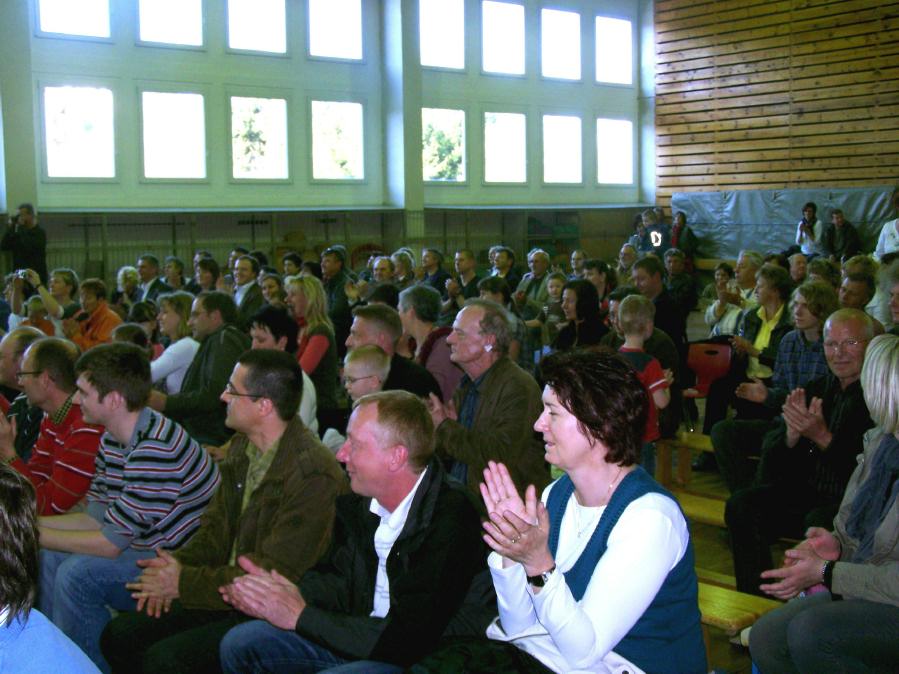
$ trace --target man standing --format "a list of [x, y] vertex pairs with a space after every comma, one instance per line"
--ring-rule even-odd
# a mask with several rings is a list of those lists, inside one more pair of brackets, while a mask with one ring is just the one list
[[160, 268], [160, 263], [158, 258], [154, 255], [146, 253], [140, 256], [137, 262], [137, 269], [140, 282], [140, 301], [155, 301], [160, 294], [171, 292], [173, 289], [159, 276]]
[[430, 413], [436, 429], [438, 453], [453, 460], [451, 471], [454, 477], [467, 484], [472, 495], [478, 495], [483, 471], [490, 459], [508, 465], [513, 480], [523, 495], [526, 486], [533, 483], [540, 491], [550, 480], [549, 470], [545, 462], [542, 440], [534, 433], [533, 426], [542, 409], [541, 392], [534, 379], [508, 358], [507, 353], [511, 337], [506, 311], [493, 301], [471, 299], [457, 316], [447, 342], [451, 348], [451, 360], [462, 368], [465, 374], [450, 403], [443, 404], [433, 394], [430, 399]]
[[[5, 409], [1, 410], [7, 421], [15, 429], [14, 452], [27, 464], [39, 434], [44, 414], [43, 410], [29, 402], [27, 396], [23, 391], [18, 375], [23, 354], [32, 343], [45, 335], [39, 330], [29, 326], [22, 326], [6, 334], [0, 342], [0, 384], [6, 389], [18, 393], [11, 402], [6, 401]], [[4, 401], [0, 401], [1, 408]]]
[[753, 486], [736, 491], [727, 502], [725, 517], [730, 534], [738, 591], [760, 594], [760, 573], [773, 567], [769, 545], [780, 536], [800, 537], [809, 526], [831, 526], [849, 478], [857, 463], [856, 458], [862, 450], [864, 432], [873, 426], [864, 399], [859, 379], [867, 345], [873, 336], [871, 320], [862, 311], [841, 309], [832, 314], [825, 324], [823, 342], [829, 373], [789, 393], [783, 408], [783, 413], [763, 440], [758, 476]]
[[208, 454], [175, 423], [145, 406], [151, 387], [150, 367], [145, 351], [130, 343], [117, 343], [95, 347], [76, 362], [78, 394], [75, 401], [81, 405], [86, 421], [106, 426], [96, 464], [96, 472], [88, 494], [87, 511], [40, 518], [41, 558], [39, 608], [104, 671], [109, 671], [99, 649], [99, 637], [110, 617], [109, 609], [134, 610], [136, 604], [125, 585], [137, 576], [136, 560], [153, 557], [155, 549], [175, 550], [187, 541], [199, 525], [200, 517], [219, 483], [218, 471]]
[[354, 318], [349, 336], [346, 341], [347, 350], [370, 344], [378, 346], [391, 357], [390, 373], [383, 385], [383, 390], [405, 390], [425, 399], [431, 394], [442, 395], [439, 385], [431, 373], [419, 364], [396, 353], [396, 344], [403, 333], [402, 323], [398, 311], [385, 305], [373, 304], [356, 308], [353, 312]]
[[233, 276], [234, 280], [233, 295], [238, 314], [236, 326], [243, 331], [248, 332], [252, 316], [262, 307], [265, 302], [262, 291], [257, 282], [257, 278], [260, 267], [259, 262], [253, 257], [249, 255], [242, 255], [235, 262], [233, 268]]
[[349, 303], [345, 290], [346, 284], [352, 280], [344, 268], [346, 256], [343, 247], [331, 246], [323, 252], [321, 258], [322, 278], [325, 292], [327, 296], [327, 305], [328, 315], [334, 327], [335, 337], [339, 357], [344, 356], [346, 349], [344, 345], [350, 330], [352, 319]]
[[491, 275], [505, 279], [509, 286], [510, 290], [516, 289], [521, 280], [521, 275], [515, 270], [515, 254], [513, 250], [506, 246], [497, 246], [496, 251], [493, 268]]
[[346, 491], [346, 480], [335, 458], [297, 418], [300, 397], [302, 372], [295, 358], [283, 351], [263, 349], [243, 353], [221, 397], [228, 407], [226, 424], [235, 431], [226, 460], [219, 464], [221, 483], [194, 537], [173, 554], [158, 549], [156, 558], [138, 561], [144, 573], [128, 587], [139, 597], [138, 612], [118, 615], [107, 627], [100, 641], [103, 652], [114, 671], [187, 673], [219, 670], [218, 649], [221, 638], [233, 626], [247, 619], [223, 601], [218, 589], [244, 573], [235, 562], [242, 555], [266, 570], [275, 569], [296, 582], [324, 554], [330, 541], [337, 496]]
[[448, 317], [447, 324], [451, 321], [452, 317], [461, 309], [466, 300], [479, 297], [478, 284], [480, 278], [476, 272], [476, 260], [473, 252], [469, 249], [460, 249], [455, 253], [454, 264], [457, 278], [447, 280], [445, 286], [447, 298], [442, 304], [442, 313]]
[[656, 308], [655, 319], [655, 326], [667, 334], [676, 345], [682, 362], [686, 359], [686, 318], [684, 310], [678, 306], [665, 288], [663, 279], [664, 269], [660, 260], [653, 256], [647, 256], [637, 261], [633, 266], [632, 275], [633, 282], [642, 295], [653, 301]]
[[528, 256], [528, 264], [531, 271], [523, 276], [514, 295], [514, 301], [521, 311], [523, 319], [528, 320], [535, 318], [543, 308], [548, 299], [547, 285], [549, 276], [550, 259], [548, 253], [541, 249], [533, 249]]
[[576, 249], [571, 253], [570, 262], [572, 271], [570, 275], [568, 276], [569, 280], [585, 279], [585, 267], [584, 265], [587, 259], [587, 255], [583, 249]]
[[12, 255], [13, 270], [34, 269], [42, 279], [47, 280], [46, 249], [46, 232], [37, 223], [36, 213], [33, 205], [29, 203], [24, 203], [19, 206], [17, 216], [10, 219], [7, 229], [0, 243], [0, 250], [10, 251]]
[[233, 298], [222, 291], [201, 292], [194, 301], [189, 322], [195, 340], [202, 342], [186, 373], [179, 393], [167, 395], [153, 390], [148, 405], [181, 424], [188, 433], [201, 444], [222, 445], [231, 434], [225, 425], [225, 409], [219, 397], [238, 358], [250, 345], [250, 338], [234, 326], [237, 314]]
[[0, 421], [0, 461], [8, 463], [32, 482], [36, 490], [38, 515], [56, 515], [67, 512], [80, 501], [87, 492], [94, 474], [95, 460], [103, 428], [86, 422], [83, 418], [81, 408], [73, 399], [76, 393], [75, 378], [75, 363], [79, 355], [78, 349], [70, 342], [59, 338], [46, 337], [37, 340], [25, 351], [17, 377], [30, 404], [41, 409], [45, 413], [33, 451], [27, 462], [17, 455], [15, 448], [15, 428], [4, 420]]
[[448, 479], [434, 453], [434, 429], [423, 401], [406, 392], [387, 391], [362, 397], [356, 404], [348, 427], [348, 439], [336, 457], [346, 465], [354, 494], [338, 498], [334, 540], [325, 560], [305, 574], [297, 587], [276, 570], [266, 571], [245, 557], [238, 560], [247, 573], [223, 589], [224, 598], [245, 613], [262, 619], [233, 628], [221, 643], [222, 668], [226, 672], [268, 671], [275, 665], [298, 671], [315, 671], [354, 662], [361, 672], [399, 672], [433, 649], [462, 602], [474, 576], [485, 566], [477, 514], [463, 488]]

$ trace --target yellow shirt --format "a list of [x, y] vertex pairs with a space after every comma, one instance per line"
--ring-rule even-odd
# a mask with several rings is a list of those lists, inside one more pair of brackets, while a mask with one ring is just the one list
[[[251, 496], [263, 479], [272, 463], [279, 445], [280, 437], [267, 452], [262, 453], [253, 443], [248, 441], [245, 452], [249, 460], [248, 467], [244, 482], [244, 488], [241, 506], [241, 515], [245, 511]], [[230, 565], [236, 564], [236, 551], [237, 541], [235, 537], [230, 559]]]
[[[765, 320], [765, 309], [763, 305], [758, 308], [757, 315], [761, 322], [761, 326], [753, 344], [754, 348], [761, 352], [769, 345], [772, 332], [780, 320], [786, 305], [784, 302], [770, 320]], [[750, 356], [746, 372], [747, 376], [765, 379], [772, 377], [773, 371], [768, 367], [760, 363], [758, 357]]]

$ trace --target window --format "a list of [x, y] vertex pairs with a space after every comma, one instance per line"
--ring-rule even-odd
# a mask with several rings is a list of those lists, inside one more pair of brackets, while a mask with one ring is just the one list
[[582, 163], [581, 118], [574, 116], [543, 115], [543, 180], [547, 183], [580, 183], [582, 179]]
[[524, 7], [519, 4], [514, 4], [484, 0], [482, 8], [483, 71], [488, 72], [510, 74], [525, 74], [525, 50], [524, 46], [525, 28]]
[[287, 131], [287, 103], [285, 99], [268, 98], [231, 97], [232, 171], [233, 179], [285, 179], [289, 178]]
[[202, 0], [139, 0], [139, 35], [141, 41], [191, 46], [201, 46], [203, 42], [203, 29]]
[[110, 37], [109, 5], [108, 0], [39, 0], [39, 24], [42, 32], [92, 37]]
[[598, 82], [621, 84], [632, 84], [633, 57], [632, 52], [632, 29], [631, 22], [626, 20], [596, 16], [596, 78]]
[[363, 149], [363, 110], [361, 104], [352, 102], [312, 101], [312, 145], [313, 179], [354, 179], [359, 180], [364, 178]]
[[581, 74], [580, 14], [572, 12], [549, 9], [541, 9], [541, 58], [542, 76], [549, 78], [580, 80]]
[[432, 108], [422, 108], [422, 134], [423, 176], [426, 181], [464, 182], [466, 178], [465, 167], [465, 114], [463, 110]]
[[420, 0], [419, 4], [421, 65], [448, 68], [463, 69], [465, 64], [464, 43], [464, 0]]
[[596, 122], [597, 126], [597, 174], [599, 183], [622, 184], [633, 184], [633, 123], [629, 120], [597, 118]]
[[111, 90], [104, 88], [62, 86], [44, 88], [44, 114], [47, 172], [48, 177], [72, 177], [111, 178], [115, 176], [114, 129], [113, 95]]
[[526, 115], [518, 113], [486, 112], [484, 116], [484, 157], [486, 182], [503, 182], [507, 183], [526, 182]]
[[360, 0], [309, 0], [309, 53], [314, 56], [360, 60], [362, 56], [362, 17]]
[[148, 178], [169, 179], [201, 179], [206, 177], [204, 100], [201, 94], [185, 93], [142, 92], [142, 119], [144, 176]]
[[228, 42], [229, 48], [274, 53], [286, 53], [286, 27], [285, 0], [228, 0]]

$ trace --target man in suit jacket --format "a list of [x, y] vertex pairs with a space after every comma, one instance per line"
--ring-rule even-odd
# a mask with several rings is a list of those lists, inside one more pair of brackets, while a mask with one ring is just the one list
[[138, 275], [140, 279], [140, 301], [151, 301], [156, 302], [158, 296], [165, 293], [171, 292], [172, 288], [159, 277], [160, 265], [159, 259], [154, 255], [146, 253], [138, 258], [137, 265]]
[[256, 281], [260, 266], [256, 258], [249, 255], [241, 255], [235, 262], [233, 268], [234, 287], [233, 292], [238, 314], [236, 325], [239, 329], [248, 332], [252, 318], [265, 302], [261, 289]]

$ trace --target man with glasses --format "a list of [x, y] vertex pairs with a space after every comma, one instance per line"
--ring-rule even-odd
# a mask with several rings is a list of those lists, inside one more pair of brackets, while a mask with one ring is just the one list
[[0, 385], [6, 390], [14, 393], [11, 402], [7, 399], [0, 399], [0, 410], [8, 423], [14, 424], [15, 432], [14, 451], [27, 464], [39, 435], [44, 413], [39, 407], [31, 404], [19, 383], [18, 376], [22, 356], [27, 348], [35, 341], [45, 336], [39, 329], [29, 326], [21, 326], [5, 335], [0, 343]]
[[195, 339], [201, 343], [185, 375], [180, 392], [167, 395], [153, 390], [149, 402], [149, 406], [178, 422], [195, 439], [202, 444], [220, 446], [230, 437], [231, 431], [225, 426], [225, 408], [219, 397], [237, 360], [238, 356], [250, 347], [250, 337], [235, 326], [237, 319], [237, 310], [232, 296], [220, 291], [201, 292], [194, 301], [188, 323]]
[[754, 485], [733, 493], [727, 503], [725, 517], [730, 534], [738, 591], [760, 595], [761, 572], [773, 567], [769, 545], [779, 537], [801, 538], [810, 526], [831, 527], [850, 476], [856, 465], [856, 456], [862, 452], [864, 434], [873, 424], [864, 400], [859, 379], [868, 342], [874, 337], [871, 317], [856, 309], [839, 309], [826, 320], [823, 335], [824, 354], [830, 372], [789, 393], [778, 418], [764, 438], [761, 450], [761, 463]]
[[113, 671], [186, 673], [219, 670], [218, 645], [226, 631], [248, 618], [224, 602], [218, 589], [244, 573], [235, 560], [243, 555], [255, 565], [297, 581], [324, 553], [330, 541], [337, 496], [347, 490], [346, 480], [336, 459], [297, 418], [302, 388], [302, 372], [295, 358], [282, 350], [260, 349], [242, 353], [220, 398], [227, 406], [226, 424], [235, 431], [226, 459], [219, 465], [221, 484], [195, 536], [175, 553], [157, 551], [157, 558], [139, 562], [144, 572], [129, 587], [138, 597], [138, 612], [121, 614], [106, 627], [100, 645]]
[[96, 457], [103, 428], [88, 422], [83, 418], [81, 406], [75, 401], [75, 362], [79, 355], [77, 346], [60, 338], [45, 337], [35, 340], [25, 351], [16, 378], [29, 403], [44, 413], [37, 439], [27, 463], [17, 452], [16, 443], [17, 435], [15, 423], [0, 417], [0, 460], [10, 465], [29, 479], [36, 488], [38, 515], [56, 515], [67, 512], [81, 500], [87, 492], [94, 474]]
[[155, 557], [156, 550], [175, 550], [187, 542], [199, 526], [201, 516], [219, 484], [219, 474], [212, 459], [178, 424], [145, 406], [151, 389], [150, 365], [145, 351], [130, 343], [115, 343], [96, 347], [78, 359], [75, 369], [78, 376], [76, 402], [81, 405], [85, 420], [105, 427], [96, 461], [96, 473], [91, 483], [85, 511], [40, 518], [41, 563], [38, 607], [104, 671], [110, 671], [99, 650], [99, 636], [111, 617], [109, 608], [119, 611], [134, 610], [137, 604], [125, 585], [140, 573], [136, 561]]

